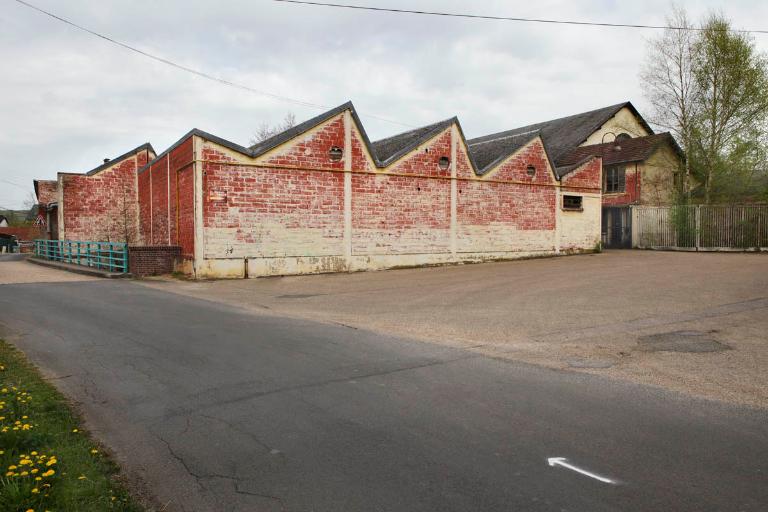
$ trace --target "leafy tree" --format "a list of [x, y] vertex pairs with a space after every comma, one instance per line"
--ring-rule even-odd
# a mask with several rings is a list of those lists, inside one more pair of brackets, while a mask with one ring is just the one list
[[676, 7], [667, 22], [672, 27], [649, 42], [647, 59], [640, 75], [646, 95], [652, 106], [651, 122], [673, 133], [686, 151], [684, 189], [689, 200], [693, 180], [703, 185], [699, 195], [706, 203], [716, 200], [738, 201], [758, 199], [766, 194], [768, 179], [766, 148], [768, 129], [768, 65], [765, 56], [756, 51], [753, 41], [747, 34], [733, 30], [728, 20], [719, 14], [710, 15], [698, 30], [688, 19], [684, 10]]
[[701, 163], [700, 175], [705, 187], [705, 201], [710, 202], [716, 181], [723, 175], [723, 164], [738, 162], [738, 154], [761, 142], [768, 118], [768, 64], [764, 56], [756, 52], [753, 41], [746, 34], [733, 31], [728, 20], [719, 15], [712, 15], [705, 24], [696, 42], [693, 67], [696, 81], [700, 94], [694, 138], [696, 154]]

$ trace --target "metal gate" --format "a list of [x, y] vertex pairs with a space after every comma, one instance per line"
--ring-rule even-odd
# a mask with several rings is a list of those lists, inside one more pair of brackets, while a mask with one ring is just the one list
[[631, 248], [632, 242], [632, 217], [629, 205], [620, 207], [602, 207], [602, 238], [603, 246], [607, 248], [623, 248], [627, 249]]

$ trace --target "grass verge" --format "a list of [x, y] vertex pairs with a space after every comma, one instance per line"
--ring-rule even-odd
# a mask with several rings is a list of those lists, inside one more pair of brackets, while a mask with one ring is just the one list
[[80, 426], [79, 418], [71, 409], [64, 398], [26, 359], [23, 354], [4, 341], [0, 339], [0, 471], [0, 510], [7, 512], [79, 511], [141, 511], [142, 509], [116, 479], [118, 468], [87, 435]]

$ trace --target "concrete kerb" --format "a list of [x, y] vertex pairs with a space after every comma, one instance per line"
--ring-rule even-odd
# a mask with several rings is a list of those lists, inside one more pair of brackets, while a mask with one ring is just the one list
[[124, 273], [110, 272], [90, 267], [47, 260], [35, 257], [29, 257], [26, 261], [39, 265], [58, 269], [80, 274], [111, 279], [124, 278], [131, 278], [134, 276], [129, 273]]

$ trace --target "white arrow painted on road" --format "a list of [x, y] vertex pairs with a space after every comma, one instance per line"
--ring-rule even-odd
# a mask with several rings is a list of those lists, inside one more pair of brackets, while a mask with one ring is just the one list
[[548, 465], [552, 467], [558, 465], [577, 472], [584, 475], [605, 483], [614, 485], [618, 483], [617, 481], [595, 474], [577, 467], [573, 465], [568, 463], [566, 458], [562, 457], [553, 457], [547, 459]]

